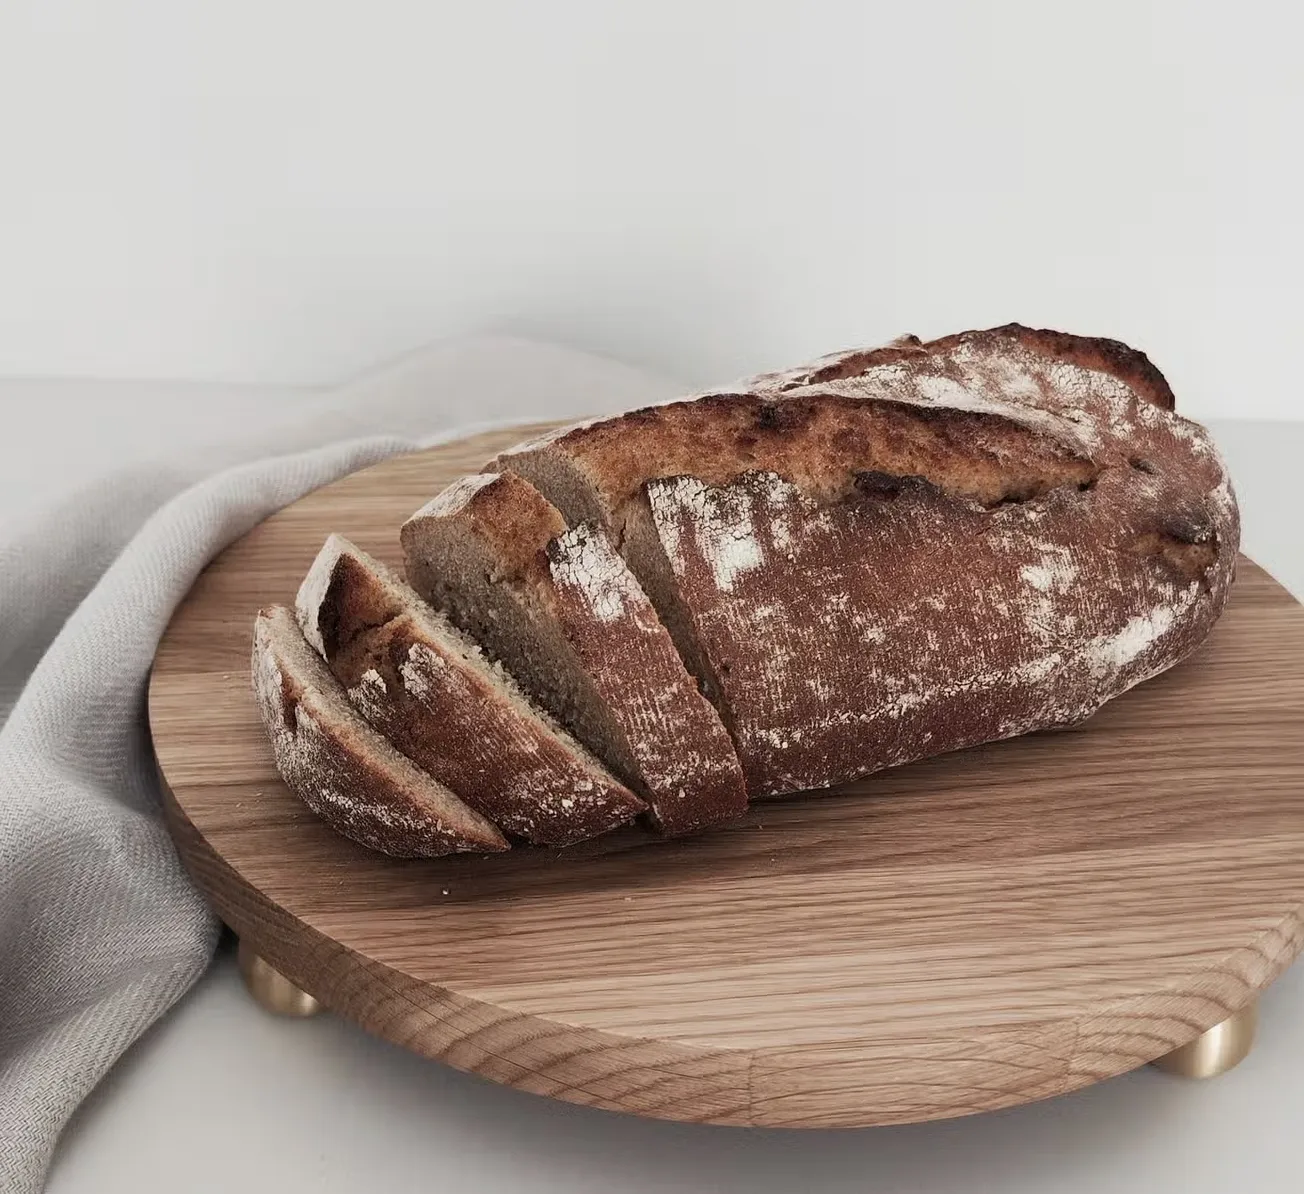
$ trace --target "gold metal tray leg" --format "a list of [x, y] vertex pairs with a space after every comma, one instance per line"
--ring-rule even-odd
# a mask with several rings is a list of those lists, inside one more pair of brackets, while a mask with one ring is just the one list
[[1188, 1078], [1213, 1078], [1233, 1068], [1247, 1056], [1254, 1041], [1257, 1024], [1257, 1003], [1252, 1003], [1200, 1035], [1187, 1044], [1156, 1060], [1153, 1064], [1160, 1070]]
[[270, 1012], [278, 1015], [294, 1017], [310, 1017], [322, 1011], [323, 1007], [316, 998], [299, 988], [261, 957], [241, 938], [237, 948], [237, 960], [239, 969], [247, 989], [257, 1003]]

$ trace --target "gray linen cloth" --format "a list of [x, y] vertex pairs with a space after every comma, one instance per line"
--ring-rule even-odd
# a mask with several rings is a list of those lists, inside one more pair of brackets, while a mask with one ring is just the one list
[[[126, 1048], [185, 993], [210, 961], [219, 926], [184, 873], [162, 823], [144, 707], [147, 670], [173, 610], [208, 559], [271, 512], [334, 478], [429, 439], [437, 429], [598, 413], [665, 398], [668, 387], [614, 363], [545, 345], [487, 338], [440, 346], [312, 404], [312, 419], [266, 423], [181, 459], [102, 476], [9, 541], [0, 540], [0, 715], [13, 703], [0, 731], [0, 1193], [25, 1194], [39, 1190], [59, 1134], [76, 1107]], [[308, 449], [365, 431], [392, 433]]]

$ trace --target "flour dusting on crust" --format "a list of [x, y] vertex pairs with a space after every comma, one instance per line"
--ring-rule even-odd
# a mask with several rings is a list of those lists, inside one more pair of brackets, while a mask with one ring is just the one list
[[1171, 631], [1183, 613], [1193, 605], [1199, 594], [1199, 585], [1192, 585], [1183, 591], [1180, 597], [1171, 603], [1158, 605], [1145, 613], [1133, 616], [1118, 631], [1093, 637], [1081, 649], [1082, 656], [1093, 675], [1100, 677], [1116, 675], [1140, 656], [1155, 647], [1166, 634]]
[[[754, 493], [741, 487], [730, 490], [723, 501], [708, 501], [709, 485], [692, 477], [669, 478], [648, 488], [655, 515], [672, 508], [689, 511], [686, 521], [693, 527], [698, 552], [709, 564], [717, 587], [726, 592], [732, 592], [736, 577], [763, 564], [763, 549], [757, 534]], [[664, 548], [672, 556], [679, 556], [678, 521], [663, 518], [658, 521], [671, 528], [665, 539]], [[785, 524], [780, 531], [787, 539], [790, 533]]]
[[[348, 568], [333, 568], [320, 616], [344, 627], [344, 634], [330, 634], [325, 661], [347, 689], [348, 703], [402, 756], [500, 829], [540, 845], [566, 846], [607, 831], [627, 821], [644, 809], [641, 801], [601, 767], [598, 761], [531, 703], [509, 675], [375, 559], [343, 540], [330, 544], [336, 562], [347, 554]], [[331, 805], [342, 816], [343, 804], [336, 798]]]
[[465, 507], [480, 490], [499, 479], [499, 475], [495, 473], [484, 473], [461, 477], [452, 483], [412, 515], [410, 521], [425, 517], [437, 517], [453, 515]]
[[719, 717], [697, 689], [650, 601], [606, 532], [594, 524], [581, 524], [554, 540], [548, 547], [551, 575], [565, 630], [595, 686], [611, 705], [632, 757], [654, 818], [667, 832], [686, 832], [738, 815], [747, 803], [738, 759]]
[[640, 586], [605, 532], [596, 526], [583, 523], [557, 538], [550, 547], [551, 571], [555, 582], [582, 596], [596, 619], [603, 623], [615, 623], [636, 610], [650, 608]]

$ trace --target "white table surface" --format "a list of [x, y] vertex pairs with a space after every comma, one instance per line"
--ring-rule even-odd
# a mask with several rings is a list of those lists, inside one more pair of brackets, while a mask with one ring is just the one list
[[[886, 1129], [784, 1132], [667, 1124], [589, 1110], [507, 1090], [405, 1053], [330, 1015], [299, 1023], [271, 1018], [244, 995], [228, 942], [211, 971], [172, 1014], [132, 1049], [82, 1109], [63, 1140], [48, 1184], [51, 1194], [387, 1191], [749, 1191], [916, 1191], [934, 1194], [1172, 1191], [1187, 1194], [1294, 1191], [1304, 1187], [1298, 1139], [1304, 1100], [1304, 965], [1290, 970], [1263, 998], [1260, 1044], [1238, 1069], [1211, 1083], [1187, 1083], [1147, 1068], [1057, 1100], [964, 1120]], [[89, 391], [77, 385], [49, 385], [36, 405], [17, 401], [18, 390], [0, 389], [0, 522], [68, 492], [96, 463], [125, 463], [218, 431], [219, 420], [178, 402], [173, 389]], [[1246, 549], [1293, 590], [1304, 596], [1304, 509], [1296, 479], [1304, 450], [1304, 424], [1221, 422], [1213, 424], [1241, 493]], [[312, 395], [230, 390], [221, 399], [226, 414], [277, 404], [288, 419], [312, 409]]]

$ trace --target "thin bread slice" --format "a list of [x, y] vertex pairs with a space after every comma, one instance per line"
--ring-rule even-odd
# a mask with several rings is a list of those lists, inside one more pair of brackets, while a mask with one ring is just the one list
[[360, 713], [401, 751], [501, 829], [539, 845], [559, 847], [595, 837], [635, 818], [646, 806], [559, 725], [534, 705], [505, 670], [487, 660], [476, 644], [431, 607], [387, 567], [337, 534], [326, 541], [300, 589], [296, 608], [305, 637], [322, 655]]
[[586, 745], [647, 800], [653, 820], [668, 834], [687, 833], [733, 818], [745, 808], [746, 800], [740, 765], [723, 723], [685, 668], [655, 610], [603, 530], [587, 525], [568, 528], [558, 511], [522, 478], [503, 472], [461, 479], [407, 521], [401, 531], [409, 579], [420, 594], [445, 610]]
[[320, 657], [305, 641], [292, 610], [274, 605], [260, 612], [253, 631], [252, 680], [259, 708], [274, 751], [277, 768], [292, 791], [334, 830], [366, 847], [398, 857], [431, 857], [457, 852], [498, 852], [509, 847], [498, 829], [411, 762], [362, 719]]

